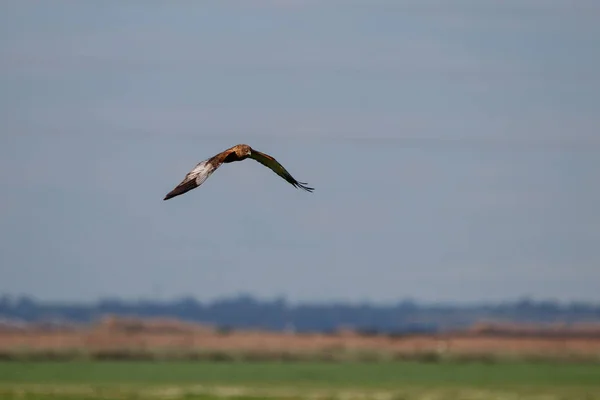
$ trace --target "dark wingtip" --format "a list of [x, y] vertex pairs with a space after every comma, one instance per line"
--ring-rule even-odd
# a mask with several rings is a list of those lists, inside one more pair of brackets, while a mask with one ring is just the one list
[[307, 183], [297, 181], [295, 185], [297, 189], [298, 188], [301, 188], [308, 192], [311, 192], [311, 194], [314, 190], [314, 188], [307, 186], [306, 187]]
[[177, 190], [180, 188], [178, 187], [174, 189], [165, 196], [163, 200], [165, 201], [177, 196], [181, 194], [182, 194], [180, 190]]
[[188, 181], [184, 181], [177, 186], [171, 191], [167, 194], [163, 200], [167, 200], [172, 198], [183, 194], [197, 187], [196, 182], [193, 180], [186, 180]]

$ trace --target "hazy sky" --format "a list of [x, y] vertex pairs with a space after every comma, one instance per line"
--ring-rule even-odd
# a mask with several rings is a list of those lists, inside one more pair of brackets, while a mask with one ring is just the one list
[[[494, 301], [522, 297], [600, 301], [600, 9], [597, 1], [275, 1], [160, 2], [156, 1], [3, 1], [0, 5], [0, 293], [25, 294], [48, 300], [93, 300], [103, 297], [143, 298], [192, 296], [205, 300], [244, 292], [266, 298], [282, 295], [292, 301], [394, 301], [409, 297], [420, 301]], [[275, 156], [298, 179], [316, 188], [313, 194], [297, 190], [253, 160], [222, 166], [200, 188], [166, 202], [162, 199], [196, 163], [240, 142]]]

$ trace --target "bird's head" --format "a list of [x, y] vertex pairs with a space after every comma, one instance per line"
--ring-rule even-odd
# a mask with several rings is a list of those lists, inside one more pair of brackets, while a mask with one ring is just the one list
[[244, 158], [248, 157], [252, 154], [252, 150], [250, 146], [245, 144], [241, 144], [237, 146], [236, 152], [239, 157], [243, 157]]

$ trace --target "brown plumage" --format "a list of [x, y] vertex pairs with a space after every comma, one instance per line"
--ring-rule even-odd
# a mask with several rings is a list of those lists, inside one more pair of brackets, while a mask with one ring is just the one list
[[164, 201], [182, 194], [199, 186], [218, 168], [224, 163], [229, 163], [243, 160], [247, 158], [252, 158], [270, 169], [278, 175], [297, 188], [301, 188], [309, 192], [313, 192], [313, 188], [306, 186], [306, 183], [297, 181], [276, 159], [267, 154], [258, 151], [245, 144], [239, 144], [197, 164], [174, 189], [165, 196]]

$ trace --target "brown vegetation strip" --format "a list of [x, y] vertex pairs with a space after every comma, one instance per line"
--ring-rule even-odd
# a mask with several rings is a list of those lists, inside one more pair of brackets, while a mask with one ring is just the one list
[[469, 331], [440, 335], [420, 335], [404, 336], [359, 334], [350, 330], [342, 331], [335, 334], [307, 334], [246, 331], [223, 332], [210, 327], [169, 320], [146, 321], [111, 317], [103, 320], [96, 326], [53, 330], [36, 328], [0, 330], [0, 355], [8, 355], [21, 352], [31, 353], [40, 352], [69, 352], [115, 354], [122, 352], [204, 353], [208, 352], [294, 355], [356, 353], [368, 354], [368, 352], [399, 357], [429, 354], [456, 356], [474, 355], [591, 358], [596, 359], [600, 358], [600, 336], [588, 329], [585, 335], [562, 334], [554, 328], [551, 334], [539, 334], [539, 329], [513, 327], [507, 331], [495, 326], [478, 327]]

